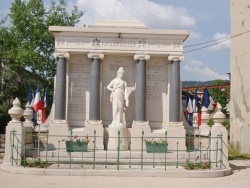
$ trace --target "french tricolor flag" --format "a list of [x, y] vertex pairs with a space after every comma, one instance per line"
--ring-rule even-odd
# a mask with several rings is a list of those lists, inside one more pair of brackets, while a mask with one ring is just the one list
[[186, 119], [189, 125], [192, 126], [193, 126], [193, 109], [191, 99], [189, 95], [189, 91], [186, 91], [186, 106], [185, 104], [186, 110]]
[[210, 95], [207, 87], [205, 87], [203, 93], [202, 102], [202, 106], [206, 107], [208, 110], [212, 110], [216, 107], [216, 103], [215, 103]]
[[185, 108], [186, 106], [186, 112], [189, 114], [193, 113], [193, 108], [190, 96], [189, 95], [189, 91], [187, 91], [186, 94], [186, 103]]
[[43, 110], [44, 108], [44, 104], [42, 100], [41, 99], [41, 95], [40, 88], [38, 85], [37, 87], [34, 101], [34, 106], [33, 107], [35, 112], [36, 112], [37, 114], [38, 110]]
[[41, 87], [37, 86], [34, 102], [34, 106], [33, 107], [34, 111], [36, 114], [36, 118], [37, 122], [42, 122], [43, 124], [46, 120], [46, 115], [44, 107], [44, 101], [41, 100], [41, 95], [40, 88]]

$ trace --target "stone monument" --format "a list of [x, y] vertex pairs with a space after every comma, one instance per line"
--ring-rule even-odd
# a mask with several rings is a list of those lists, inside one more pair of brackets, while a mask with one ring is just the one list
[[[117, 141], [112, 141], [111, 137], [118, 137], [118, 131], [121, 138], [126, 137], [128, 140], [122, 140], [121, 148], [125, 149], [134, 149], [142, 147], [134, 137], [141, 137], [143, 132], [145, 137], [164, 136], [167, 129], [169, 136], [185, 137], [185, 130], [182, 124], [181, 116], [182, 108], [181, 109], [180, 63], [183, 59], [183, 43], [189, 35], [189, 31], [179, 30], [148, 29], [144, 24], [136, 21], [113, 21], [99, 21], [88, 27], [73, 27], [51, 26], [48, 28], [55, 38], [55, 56], [57, 60], [57, 67], [55, 87], [55, 95], [53, 113], [51, 121], [48, 127], [50, 134], [68, 134], [69, 130], [72, 130], [74, 135], [93, 135], [95, 130], [98, 139], [95, 143], [98, 149], [102, 149], [106, 147], [117, 149]], [[185, 144], [183, 141], [181, 148], [185, 148]], [[52, 144], [57, 140], [51, 140]], [[172, 145], [168, 144], [171, 150]], [[172, 148], [177, 148], [174, 144]]]

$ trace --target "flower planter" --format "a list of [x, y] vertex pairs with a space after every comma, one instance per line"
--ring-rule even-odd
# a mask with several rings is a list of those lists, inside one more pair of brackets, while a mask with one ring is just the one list
[[167, 143], [163, 144], [154, 143], [150, 144], [152, 143], [147, 143], [146, 146], [146, 151], [149, 153], [166, 153], [168, 150], [168, 145]]
[[69, 152], [87, 152], [88, 143], [79, 142], [71, 141], [66, 141], [66, 151]]

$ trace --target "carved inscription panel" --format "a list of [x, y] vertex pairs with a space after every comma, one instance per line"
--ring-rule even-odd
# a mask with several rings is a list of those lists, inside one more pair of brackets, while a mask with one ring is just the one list
[[89, 83], [90, 75], [90, 59], [84, 56], [78, 56], [74, 55], [70, 60], [69, 67], [69, 73], [68, 94], [68, 120], [79, 121], [84, 121], [88, 119], [89, 109], [89, 93], [90, 81]]
[[113, 50], [130, 50], [139, 51], [143, 50], [152, 51], [161, 51], [165, 53], [165, 52], [174, 51], [182, 51], [183, 49], [181, 40], [157, 40], [149, 39], [145, 40], [133, 39], [124, 39], [104, 38], [100, 38], [96, 39], [95, 37], [91, 38], [69, 37], [70, 38], [64, 37], [56, 37], [56, 42], [55, 44], [56, 48], [65, 49], [77, 49], [86, 50], [88, 50], [86, 51], [98, 49], [103, 51], [102, 52]]
[[167, 80], [168, 76], [167, 67], [167, 63], [165, 58], [152, 58], [147, 62], [146, 79], [146, 94], [147, 108], [146, 112], [147, 118], [150, 121], [163, 121], [166, 114], [165, 110], [166, 106], [167, 94]]

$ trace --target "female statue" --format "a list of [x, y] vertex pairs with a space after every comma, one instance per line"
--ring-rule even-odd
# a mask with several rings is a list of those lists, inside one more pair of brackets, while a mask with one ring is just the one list
[[123, 67], [118, 68], [117, 77], [111, 81], [109, 85], [107, 87], [108, 90], [112, 91], [111, 95], [110, 96], [110, 100], [112, 104], [113, 118], [111, 126], [114, 127], [123, 127], [123, 129], [126, 125], [125, 116], [124, 109], [125, 111], [124, 104], [124, 100], [126, 103], [127, 108], [129, 104], [129, 102], [127, 92], [127, 83], [123, 80], [122, 79], [124, 72]]

